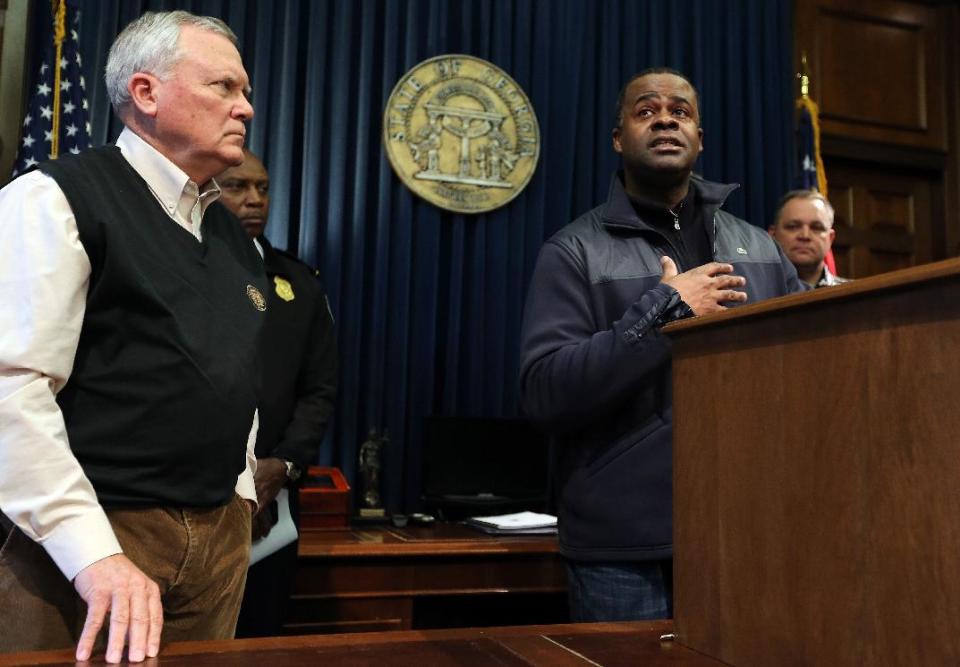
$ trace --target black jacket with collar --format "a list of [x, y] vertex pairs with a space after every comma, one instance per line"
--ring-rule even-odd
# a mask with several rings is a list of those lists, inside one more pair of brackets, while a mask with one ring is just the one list
[[[669, 340], [659, 332], [660, 325], [690, 311], [673, 288], [661, 283], [661, 255], [676, 255], [663, 235], [639, 218], [623, 188], [620, 176], [614, 175], [607, 202], [567, 225], [545, 243], [538, 258], [526, 300], [521, 339], [520, 393], [524, 413], [553, 434], [562, 554], [574, 560], [612, 561], [656, 559], [672, 555], [672, 450], [671, 353]], [[744, 276], [749, 303], [803, 290], [794, 269], [767, 232], [719, 209], [735, 185], [715, 184], [694, 176], [691, 182], [716, 261], [732, 263], [736, 275]], [[681, 272], [695, 267], [679, 266]]]
[[320, 445], [333, 412], [337, 392], [338, 360], [334, 322], [325, 293], [313, 270], [292, 255], [275, 249], [263, 237], [259, 241], [264, 252], [264, 266], [268, 281], [268, 307], [260, 341], [262, 385], [256, 453], [258, 458], [275, 457], [290, 461], [303, 470], [316, 463]]

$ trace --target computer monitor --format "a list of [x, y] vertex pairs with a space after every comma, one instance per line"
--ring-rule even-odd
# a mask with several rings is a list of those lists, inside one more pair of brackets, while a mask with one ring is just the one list
[[422, 498], [426, 510], [443, 519], [450, 520], [527, 510], [544, 512], [548, 509], [549, 486], [549, 446], [547, 437], [524, 419], [508, 418], [427, 416], [425, 422], [422, 462]]

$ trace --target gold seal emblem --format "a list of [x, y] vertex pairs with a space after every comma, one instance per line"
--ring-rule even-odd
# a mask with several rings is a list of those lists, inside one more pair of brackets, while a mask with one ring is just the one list
[[489, 62], [467, 55], [443, 55], [421, 62], [404, 75], [395, 86], [388, 100], [384, 115], [383, 139], [389, 161], [404, 184], [418, 195], [439, 207], [458, 213], [480, 213], [496, 209], [514, 199], [530, 181], [538, 160], [540, 141], [538, 123], [531, 104], [525, 93], [510, 76]]
[[248, 297], [251, 301], [256, 309], [261, 312], [266, 311], [267, 305], [266, 299], [263, 295], [255, 286], [248, 284], [246, 288], [246, 292]]
[[291, 283], [285, 279], [278, 276], [274, 277], [275, 290], [276, 294], [282, 299], [287, 302], [294, 300], [295, 296]]

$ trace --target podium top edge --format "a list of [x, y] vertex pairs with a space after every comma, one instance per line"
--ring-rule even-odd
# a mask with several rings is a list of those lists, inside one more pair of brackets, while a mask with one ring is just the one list
[[960, 276], [960, 257], [925, 264], [855, 280], [837, 285], [779, 297], [673, 322], [663, 327], [662, 332], [673, 337], [711, 326], [805, 308], [814, 304], [851, 299], [877, 293], [887, 292], [910, 285], [915, 285], [941, 279]]

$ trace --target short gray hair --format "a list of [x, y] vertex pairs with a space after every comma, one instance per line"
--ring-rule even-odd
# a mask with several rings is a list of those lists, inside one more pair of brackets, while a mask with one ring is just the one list
[[782, 196], [778, 203], [774, 218], [774, 226], [778, 225], [784, 207], [791, 201], [795, 199], [818, 200], [822, 202], [829, 216], [831, 229], [833, 225], [835, 216], [835, 210], [828, 200], [818, 191], [814, 189], [797, 189], [788, 192]]
[[109, 99], [117, 114], [131, 101], [127, 86], [131, 77], [138, 72], [149, 72], [163, 79], [167, 76], [183, 55], [179, 47], [179, 38], [182, 27], [188, 25], [224, 36], [236, 46], [238, 39], [234, 32], [220, 19], [207, 16], [198, 16], [182, 10], [166, 12], [147, 12], [132, 22], [117, 36], [110, 49], [105, 69], [105, 82]]

